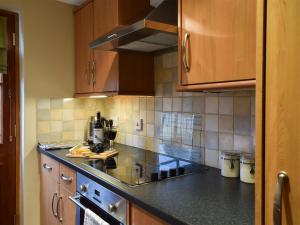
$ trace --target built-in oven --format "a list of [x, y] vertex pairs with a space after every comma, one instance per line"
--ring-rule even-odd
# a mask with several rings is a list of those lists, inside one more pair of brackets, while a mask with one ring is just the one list
[[90, 209], [92, 211], [109, 224], [112, 225], [127, 225], [127, 201], [123, 198], [99, 184], [85, 176], [77, 172], [77, 191], [76, 196], [69, 196], [69, 199], [77, 205], [76, 214], [76, 225], [84, 225], [84, 214], [86, 209]]

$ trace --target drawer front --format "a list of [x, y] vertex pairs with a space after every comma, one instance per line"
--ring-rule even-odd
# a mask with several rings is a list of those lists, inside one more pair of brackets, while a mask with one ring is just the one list
[[53, 183], [54, 182], [58, 183], [59, 181], [59, 163], [55, 160], [43, 154], [41, 154], [41, 162], [40, 166], [41, 168], [41, 172], [46, 175], [51, 179], [53, 179]]
[[61, 186], [62, 186], [70, 192], [73, 193], [77, 192], [76, 191], [76, 172], [73, 170], [61, 164], [60, 165], [60, 170], [59, 177]]

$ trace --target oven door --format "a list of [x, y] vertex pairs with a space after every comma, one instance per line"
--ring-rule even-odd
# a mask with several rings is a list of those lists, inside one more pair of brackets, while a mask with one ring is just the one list
[[94, 203], [83, 196], [79, 194], [78, 193], [75, 197], [69, 196], [69, 199], [74, 202], [77, 206], [76, 211], [76, 225], [84, 225], [84, 217], [85, 209], [89, 209], [92, 211], [109, 224], [112, 225], [124, 225], [106, 212], [98, 206], [94, 204]]

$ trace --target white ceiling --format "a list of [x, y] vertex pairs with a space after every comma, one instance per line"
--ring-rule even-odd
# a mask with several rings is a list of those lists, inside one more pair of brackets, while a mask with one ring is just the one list
[[[56, 0], [58, 1], [73, 5], [79, 5], [86, 1], [87, 0]], [[152, 5], [156, 7], [164, 0], [150, 0], [151, 4]]]

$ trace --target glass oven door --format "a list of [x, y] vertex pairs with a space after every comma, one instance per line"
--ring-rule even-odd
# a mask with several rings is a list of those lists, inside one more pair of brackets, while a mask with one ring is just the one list
[[92, 211], [109, 224], [112, 225], [123, 225], [122, 223], [117, 220], [91, 201], [90, 201], [86, 198], [83, 196], [79, 194], [76, 194], [78, 195], [74, 197], [70, 196], [69, 199], [74, 202], [77, 206], [76, 213], [76, 225], [84, 225], [84, 218], [85, 210], [86, 208], [91, 210]]

